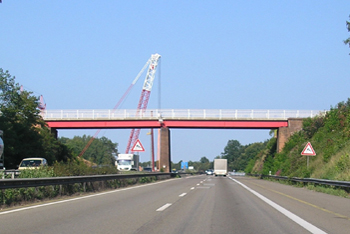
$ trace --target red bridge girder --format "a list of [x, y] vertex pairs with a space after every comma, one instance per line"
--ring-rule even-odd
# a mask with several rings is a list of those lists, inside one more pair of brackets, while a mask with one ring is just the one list
[[88, 120], [84, 121], [82, 120], [76, 121], [47, 121], [46, 122], [50, 128], [59, 129], [99, 129], [136, 128], [159, 128], [163, 127], [174, 128], [202, 128], [211, 129], [209, 128], [218, 129], [275, 129], [281, 127], [288, 127], [288, 120], [278, 120], [275, 121], [271, 120], [165, 120], [161, 121], [155, 120], [117, 120], [119, 121], [111, 120]]

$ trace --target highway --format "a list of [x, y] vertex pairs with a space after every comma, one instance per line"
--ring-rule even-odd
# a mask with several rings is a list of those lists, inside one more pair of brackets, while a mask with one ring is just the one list
[[350, 227], [350, 199], [343, 198], [254, 178], [237, 176], [219, 177], [198, 175], [134, 186], [110, 191], [40, 203], [0, 211], [0, 234], [23, 233], [40, 233], [44, 234], [59, 233], [175, 233], [266, 233], [272, 234], [291, 233], [349, 233]]

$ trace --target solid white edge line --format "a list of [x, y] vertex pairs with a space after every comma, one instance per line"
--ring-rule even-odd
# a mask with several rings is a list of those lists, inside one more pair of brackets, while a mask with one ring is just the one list
[[171, 203], [166, 203], [166, 204], [156, 210], [157, 211], [163, 211], [172, 205]]
[[327, 234], [327, 233], [308, 222], [291, 212], [272, 201], [255, 191], [250, 188], [242, 183], [230, 177], [229, 178], [243, 187], [268, 204], [298, 224], [304, 228], [312, 233], [319, 234]]
[[171, 181], [174, 181], [172, 180], [164, 180], [166, 181], [161, 181], [153, 183], [136, 186], [127, 188], [120, 189], [116, 189], [111, 191], [94, 194], [81, 197], [74, 198], [70, 199], [53, 202], [37, 205], [21, 208], [16, 209], [7, 211], [0, 212], [0, 215], [2, 215], [17, 212], [32, 209], [48, 206], [57, 204], [69, 202], [84, 199], [99, 196], [112, 193], [120, 192], [122, 191], [134, 189], [142, 187], [154, 185]]

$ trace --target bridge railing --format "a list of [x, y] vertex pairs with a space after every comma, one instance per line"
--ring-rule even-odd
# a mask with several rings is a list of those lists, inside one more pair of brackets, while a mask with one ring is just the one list
[[317, 115], [323, 115], [326, 111], [312, 110], [240, 110], [236, 109], [232, 110], [226, 109], [150, 109], [143, 111], [138, 111], [134, 109], [116, 109], [118, 110], [109, 109], [105, 110], [101, 109], [95, 110], [47, 110], [42, 113], [45, 120], [117, 120], [150, 119], [197, 119], [195, 120], [201, 119], [205, 120], [212, 119], [240, 119], [285, 120], [289, 118], [301, 118], [314, 117]]

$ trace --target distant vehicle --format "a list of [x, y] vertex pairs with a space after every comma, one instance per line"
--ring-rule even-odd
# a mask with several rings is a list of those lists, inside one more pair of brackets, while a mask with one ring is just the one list
[[205, 171], [206, 175], [213, 175], [213, 173], [214, 173], [212, 169], [209, 169]]
[[227, 174], [227, 159], [214, 159], [214, 175], [217, 176], [226, 176]]
[[139, 163], [139, 159], [138, 155], [130, 154], [118, 154], [118, 157], [116, 163], [117, 169], [121, 171], [138, 171]]
[[18, 169], [20, 170], [29, 169], [37, 169], [44, 166], [47, 166], [47, 160], [44, 158], [24, 158], [21, 162]]
[[150, 167], [145, 167], [144, 166], [143, 171], [148, 172], [152, 172], [152, 168]]

